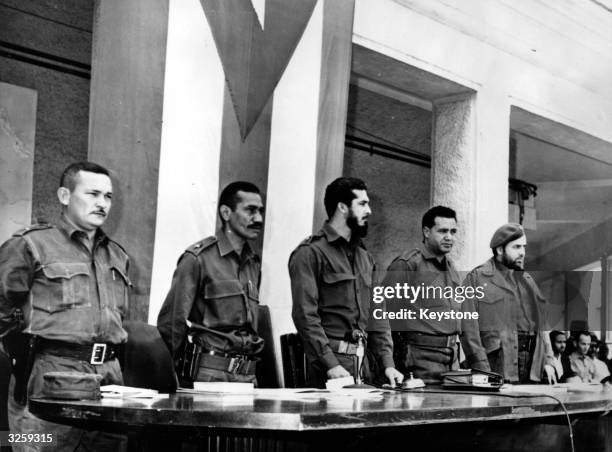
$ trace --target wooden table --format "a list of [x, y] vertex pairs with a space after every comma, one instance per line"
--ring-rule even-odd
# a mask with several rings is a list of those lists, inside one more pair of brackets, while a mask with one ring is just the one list
[[[396, 441], [418, 438], [428, 443], [427, 450], [470, 450], [474, 447], [487, 451], [487, 436], [492, 450], [526, 450], [566, 450], [569, 445], [565, 413], [558, 402], [546, 396], [530, 397], [492, 393], [456, 393], [440, 389], [436, 391], [388, 393], [378, 400], [361, 399], [349, 397], [309, 401], [274, 398], [263, 396], [232, 396], [212, 394], [172, 394], [168, 398], [153, 401], [104, 399], [100, 401], [83, 401], [69, 402], [45, 399], [30, 400], [30, 411], [48, 420], [99, 429], [128, 431], [141, 449], [159, 448], [164, 450], [178, 438], [192, 438], [197, 444], [206, 444], [209, 450], [261, 450], [266, 449], [289, 450], [391, 450]], [[598, 419], [612, 410], [612, 389], [599, 392], [573, 392], [552, 394], [564, 403], [573, 419], [595, 419], [585, 433], [589, 451], [602, 450], [612, 445], [609, 417]], [[590, 437], [600, 435], [601, 445]]]

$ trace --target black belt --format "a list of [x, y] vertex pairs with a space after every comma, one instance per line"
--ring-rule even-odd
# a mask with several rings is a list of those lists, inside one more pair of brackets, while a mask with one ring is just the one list
[[201, 368], [206, 368], [223, 371], [236, 374], [247, 375], [251, 375], [255, 374], [256, 362], [255, 360], [250, 360], [246, 355], [223, 356], [225, 355], [212, 352], [203, 352], [200, 359], [199, 366]]
[[40, 338], [37, 348], [37, 352], [75, 359], [88, 362], [94, 365], [99, 365], [105, 362], [113, 359], [117, 357], [119, 350], [119, 346], [115, 344], [105, 343], [96, 343], [88, 345], [77, 344], [54, 340]]
[[402, 331], [403, 332], [398, 332], [401, 338], [405, 340], [409, 344], [434, 347], [448, 347], [453, 348], [456, 346], [457, 338], [457, 334], [447, 335], [434, 335], [416, 332]]

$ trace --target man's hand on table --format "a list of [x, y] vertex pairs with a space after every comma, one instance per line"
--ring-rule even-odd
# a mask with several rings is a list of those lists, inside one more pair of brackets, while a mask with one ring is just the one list
[[336, 365], [327, 371], [327, 377], [330, 379], [334, 379], [346, 377], [350, 377], [351, 376], [349, 372], [343, 367], [340, 365]]
[[404, 379], [404, 375], [393, 367], [387, 367], [384, 372], [386, 377], [393, 388], [397, 385], [401, 385]]

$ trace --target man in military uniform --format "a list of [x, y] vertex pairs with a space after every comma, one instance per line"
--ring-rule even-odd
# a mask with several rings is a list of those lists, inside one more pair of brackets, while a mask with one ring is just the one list
[[395, 370], [392, 357], [392, 345], [388, 322], [372, 322], [368, 325], [370, 318], [372, 280], [375, 264], [360, 239], [367, 234], [368, 217], [371, 213], [365, 182], [355, 178], [341, 177], [332, 182], [326, 189], [324, 200], [325, 208], [329, 219], [321, 230], [300, 244], [292, 253], [289, 262], [293, 303], [292, 315], [295, 326], [304, 343], [308, 366], [308, 386], [325, 387], [326, 380], [350, 376], [370, 380], [367, 359], [364, 355], [365, 342], [375, 356], [390, 384], [401, 383], [403, 376]]
[[[0, 247], [0, 335], [16, 361], [15, 372], [10, 381], [9, 414], [11, 432], [29, 434], [52, 433], [54, 446], [63, 450], [120, 450], [124, 445], [123, 437], [78, 429], [41, 420], [29, 412], [25, 398], [42, 397], [43, 374], [53, 371], [73, 371], [102, 375], [102, 384], [122, 384], [122, 374], [116, 355], [118, 345], [126, 341], [128, 335], [122, 327], [122, 319], [127, 309], [129, 283], [128, 274], [128, 256], [121, 246], [109, 238], [100, 228], [107, 219], [111, 207], [112, 185], [108, 170], [91, 162], [79, 162], [68, 166], [62, 175], [57, 194], [62, 207], [62, 216], [57, 226], [39, 224], [21, 230]], [[31, 335], [28, 344], [35, 344], [28, 354], [11, 346], [22, 333]], [[22, 447], [32, 451], [44, 444], [30, 443], [12, 446], [18, 450]]]
[[[461, 305], [448, 295], [448, 288], [453, 289], [460, 284], [460, 278], [449, 256], [454, 244], [457, 227], [456, 212], [448, 207], [437, 206], [427, 210], [422, 219], [423, 244], [421, 248], [408, 251], [394, 259], [388, 269], [383, 283], [385, 287], [394, 287], [398, 284], [421, 289], [418, 295], [408, 300], [389, 299], [387, 305], [391, 311], [395, 307], [407, 307], [415, 312], [425, 309], [429, 312], [442, 313], [461, 310]], [[395, 362], [399, 370], [406, 374], [410, 373], [428, 383], [438, 383], [442, 372], [458, 368], [458, 352], [457, 343], [462, 321], [453, 318], [433, 319], [415, 314], [414, 318], [390, 321], [393, 336], [395, 355]]]
[[224, 381], [255, 382], [255, 356], [263, 350], [263, 340], [257, 333], [257, 308], [259, 301], [258, 292], [261, 268], [259, 257], [254, 253], [248, 242], [257, 238], [262, 229], [264, 208], [259, 190], [255, 185], [247, 182], [235, 182], [228, 185], [221, 193], [218, 205], [218, 212], [223, 226], [215, 235], [204, 239], [187, 248], [179, 260], [173, 278], [171, 287], [158, 316], [158, 328], [177, 365], [177, 371], [183, 385], [196, 381]]
[[489, 245], [493, 253], [492, 258], [471, 271], [464, 282], [464, 286], [481, 287], [485, 295], [479, 299], [475, 297], [464, 302], [464, 310], [478, 312], [478, 319], [463, 320], [462, 324], [463, 334], [462, 341], [469, 365], [473, 368], [500, 373], [508, 383], [540, 382], [543, 371], [551, 383], [555, 376], [551, 373], [553, 362], [553, 353], [546, 325], [545, 301], [531, 276], [523, 271], [526, 245], [527, 241], [522, 226], [515, 223], [508, 223], [496, 230]]

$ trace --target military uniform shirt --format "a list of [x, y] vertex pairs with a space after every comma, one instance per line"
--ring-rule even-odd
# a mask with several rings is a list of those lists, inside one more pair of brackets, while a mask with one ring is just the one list
[[289, 261], [289, 269], [293, 302], [292, 315], [297, 330], [303, 340], [307, 356], [312, 360], [319, 360], [329, 369], [340, 364], [329, 344], [329, 339], [346, 340], [352, 331], [356, 329], [368, 332], [368, 346], [379, 359], [383, 367], [393, 367], [392, 346], [388, 322], [370, 320], [372, 282], [374, 267], [373, 259], [360, 242], [347, 242], [328, 222], [321, 230], [300, 244], [292, 254]]
[[[414, 300], [398, 299], [394, 298], [387, 301], [386, 305], [389, 311], [398, 311], [402, 308], [410, 309], [418, 313], [420, 309], [428, 309], [432, 312], [462, 311], [462, 305], [455, 301], [453, 297], [447, 298], [439, 296], [439, 292], [448, 288], [453, 289], [460, 284], [460, 277], [451, 261], [445, 256], [441, 262], [436, 256], [424, 247], [404, 253], [397, 257], [390, 265], [383, 281], [382, 285], [395, 287], [399, 283], [401, 287], [405, 283], [416, 288], [421, 287], [425, 290], [430, 287], [429, 297], [420, 296]], [[456, 319], [431, 319], [424, 316], [416, 315], [414, 319], [390, 320], [393, 331], [407, 331], [440, 335], [449, 335], [458, 334], [461, 330], [461, 321]]]
[[[118, 344], [127, 341], [127, 334], [122, 325], [122, 318], [127, 313], [128, 294], [130, 283], [127, 274], [129, 263], [128, 256], [120, 245], [108, 238], [101, 229], [96, 232], [92, 251], [85, 245], [86, 235], [62, 218], [57, 227], [48, 225], [36, 225], [18, 232], [0, 247], [0, 336], [12, 331], [22, 331], [49, 339], [82, 344], [101, 342]], [[23, 312], [23, 320], [19, 320], [19, 312]]]
[[257, 335], [257, 306], [259, 302], [258, 289], [260, 281], [260, 259], [245, 242], [241, 256], [236, 252], [224, 232], [220, 229], [216, 235], [202, 240], [189, 247], [180, 258], [174, 274], [171, 287], [158, 316], [158, 328], [172, 355], [176, 358], [188, 334], [193, 335], [197, 342], [207, 350], [232, 354], [242, 354], [251, 356], [260, 352], [263, 348], [263, 340]]

